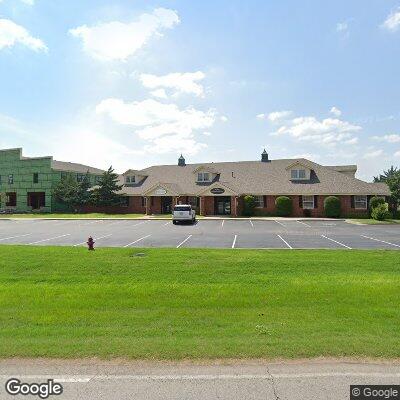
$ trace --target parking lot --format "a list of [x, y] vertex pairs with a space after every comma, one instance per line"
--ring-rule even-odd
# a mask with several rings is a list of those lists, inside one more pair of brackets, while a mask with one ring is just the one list
[[169, 220], [24, 220], [0, 220], [0, 244], [83, 246], [90, 235], [96, 240], [96, 247], [165, 247], [180, 248], [191, 247], [196, 248], [269, 249], [400, 249], [400, 225], [355, 225], [340, 221], [309, 220], [305, 221], [297, 220], [200, 220], [194, 225], [174, 225]]

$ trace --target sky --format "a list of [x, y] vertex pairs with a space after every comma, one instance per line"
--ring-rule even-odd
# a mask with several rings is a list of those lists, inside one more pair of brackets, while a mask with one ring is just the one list
[[303, 157], [325, 165], [358, 164], [358, 178], [369, 181], [383, 170], [400, 163], [400, 0], [338, 0], [334, 2], [315, 0], [292, 1], [252, 0], [185, 1], [119, 0], [0, 0], [0, 148], [23, 147], [25, 156], [53, 156], [58, 160], [82, 163], [101, 168], [112, 166], [121, 173], [130, 168], [138, 169], [157, 164], [175, 164], [181, 152], [189, 163], [249, 160], [258, 160], [263, 149], [267, 150], [271, 159]]

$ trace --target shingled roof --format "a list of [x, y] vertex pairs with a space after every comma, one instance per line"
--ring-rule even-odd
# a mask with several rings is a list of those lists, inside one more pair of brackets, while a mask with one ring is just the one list
[[53, 160], [52, 159], [51, 164], [52, 169], [61, 171], [70, 172], [82, 173], [84, 174], [88, 172], [92, 174], [98, 174], [100, 175], [105, 171], [100, 169], [81, 164], [76, 163], [66, 162]]
[[[378, 183], [368, 183], [338, 171], [341, 166], [324, 166], [305, 159], [281, 159], [268, 162], [252, 161], [188, 164], [184, 166], [170, 165], [153, 166], [139, 171], [142, 175], [147, 177], [137, 185], [124, 187], [122, 191], [127, 195], [143, 195], [156, 185], [166, 184], [174, 185], [175, 189], [179, 188], [180, 195], [197, 195], [203, 191], [205, 186], [219, 182], [230, 188], [239, 195], [249, 194], [258, 195], [335, 195], [391, 195], [386, 184]], [[309, 165], [312, 170], [310, 180], [304, 181], [293, 181], [289, 179], [287, 168], [297, 162]], [[218, 174], [212, 183], [197, 183], [195, 172], [200, 166], [218, 172]], [[344, 166], [343, 171], [347, 170], [356, 166]], [[120, 184], [124, 184], [124, 177], [120, 175]]]

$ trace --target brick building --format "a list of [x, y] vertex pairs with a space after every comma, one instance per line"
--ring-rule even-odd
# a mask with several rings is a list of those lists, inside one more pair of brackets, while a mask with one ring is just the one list
[[140, 170], [129, 170], [120, 176], [120, 184], [124, 185], [122, 192], [126, 195], [125, 206], [112, 209], [121, 212], [155, 214], [170, 213], [173, 204], [192, 204], [200, 215], [228, 215], [237, 216], [242, 214], [245, 195], [254, 195], [256, 200], [256, 215], [275, 215], [275, 198], [284, 194], [293, 200], [293, 216], [298, 217], [306, 215], [317, 217], [324, 216], [324, 198], [331, 195], [339, 196], [343, 215], [362, 215], [367, 213], [369, 200], [373, 196], [389, 196], [390, 192], [386, 184], [378, 183], [368, 183], [355, 178], [357, 165], [331, 166], [324, 166], [305, 159], [288, 159], [270, 160], [265, 149], [259, 161], [227, 162], [195, 164], [187, 164], [182, 155], [176, 165], [168, 165], [154, 166]]

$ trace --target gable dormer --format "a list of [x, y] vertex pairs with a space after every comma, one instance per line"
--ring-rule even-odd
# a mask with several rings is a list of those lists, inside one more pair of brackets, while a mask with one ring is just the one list
[[312, 168], [312, 166], [306, 162], [301, 161], [297, 161], [286, 167], [286, 170], [288, 175], [288, 179], [292, 181], [306, 181], [310, 180]]
[[197, 183], [211, 183], [216, 177], [219, 173], [215, 169], [210, 166], [206, 165], [201, 165], [194, 170], [193, 173], [195, 175], [195, 179]]
[[124, 185], [128, 186], [137, 184], [144, 180], [147, 176], [147, 175], [140, 171], [136, 170], [131, 170], [131, 169], [126, 171], [126, 172], [122, 174], [124, 178]]

